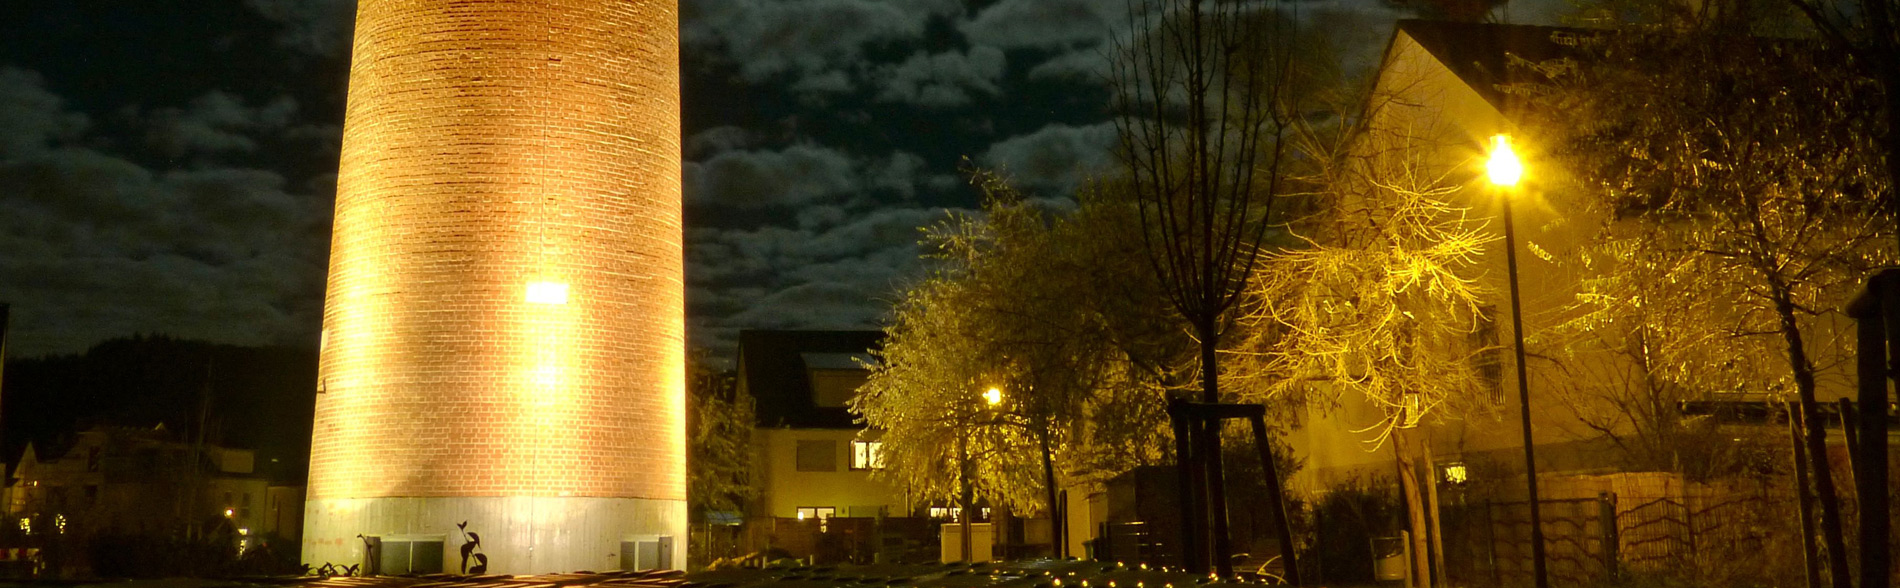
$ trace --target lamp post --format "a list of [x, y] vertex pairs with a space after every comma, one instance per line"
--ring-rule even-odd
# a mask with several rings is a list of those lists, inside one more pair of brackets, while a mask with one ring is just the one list
[[1523, 176], [1523, 166], [1513, 150], [1509, 135], [1501, 134], [1492, 137], [1492, 150], [1486, 165], [1487, 176], [1502, 198], [1502, 213], [1504, 222], [1507, 265], [1514, 339], [1516, 368], [1526, 469], [1534, 581], [1535, 588], [1548, 588], [1545, 548], [1541, 521], [1525, 355], [1525, 349], [1516, 257], [1516, 242], [1513, 219], [1511, 190]]
[[[972, 522], [976, 510], [974, 506], [973, 478], [975, 468], [968, 449], [970, 431], [965, 431], [959, 438], [960, 475], [961, 481], [960, 539], [961, 559], [964, 563], [974, 562], [973, 549]], [[996, 411], [1003, 401], [1001, 388], [991, 387], [981, 394], [986, 409]], [[995, 528], [992, 524], [992, 534]]]

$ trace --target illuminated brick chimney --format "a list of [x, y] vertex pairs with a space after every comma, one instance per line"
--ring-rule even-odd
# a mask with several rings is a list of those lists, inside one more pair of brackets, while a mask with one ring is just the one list
[[[313, 565], [362, 563], [368, 540], [404, 550], [383, 555], [386, 574], [398, 555], [427, 560], [438, 540], [446, 572], [460, 568], [461, 521], [480, 536], [491, 574], [616, 569], [637, 558], [639, 566], [681, 567], [685, 561], [684, 360], [678, 16], [676, 0], [359, 0], [325, 311], [302, 558]], [[427, 571], [435, 562], [407, 561], [408, 569]]]

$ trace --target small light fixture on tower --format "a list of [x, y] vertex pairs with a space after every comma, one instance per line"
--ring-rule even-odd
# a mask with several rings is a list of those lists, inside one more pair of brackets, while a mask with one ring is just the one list
[[526, 301], [532, 303], [554, 305], [565, 305], [568, 299], [568, 287], [567, 283], [540, 281], [528, 283], [526, 291]]

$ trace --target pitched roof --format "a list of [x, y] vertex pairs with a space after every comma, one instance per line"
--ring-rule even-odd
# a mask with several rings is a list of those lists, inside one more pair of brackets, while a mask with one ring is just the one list
[[853, 416], [844, 408], [816, 406], [808, 369], [837, 370], [856, 369], [852, 356], [870, 359], [869, 351], [881, 344], [884, 334], [880, 331], [745, 330], [740, 332], [737, 364], [740, 392], [752, 395], [756, 404], [757, 425], [767, 427], [819, 428], [856, 428]]
[[1524, 73], [1511, 66], [1512, 56], [1531, 62], [1540, 62], [1551, 59], [1580, 56], [1575, 40], [1603, 32], [1589, 29], [1526, 25], [1475, 23], [1406, 19], [1399, 21], [1397, 29], [1410, 37], [1493, 106], [1504, 112], [1511, 111], [1509, 97], [1502, 88], [1522, 77]]

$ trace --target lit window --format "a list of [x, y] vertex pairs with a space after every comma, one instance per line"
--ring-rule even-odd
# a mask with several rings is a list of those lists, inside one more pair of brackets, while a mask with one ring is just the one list
[[875, 441], [852, 441], [852, 447], [853, 455], [851, 469], [856, 470], [864, 470], [881, 469], [885, 467], [882, 452], [882, 443]]
[[1468, 474], [1466, 466], [1461, 463], [1455, 463], [1444, 466], [1443, 471], [1443, 480], [1448, 483], [1455, 484], [1459, 484], [1468, 481]]
[[527, 302], [540, 304], [559, 305], [565, 304], [568, 299], [568, 285], [564, 283], [552, 282], [532, 282], [527, 285], [526, 296]]
[[800, 521], [805, 521], [816, 520], [819, 524], [819, 532], [828, 532], [828, 519], [835, 515], [835, 507], [800, 507], [796, 509], [796, 518]]
[[929, 508], [929, 514], [930, 518], [941, 519], [955, 519], [961, 516], [961, 507], [936, 507], [934, 506]]

